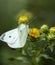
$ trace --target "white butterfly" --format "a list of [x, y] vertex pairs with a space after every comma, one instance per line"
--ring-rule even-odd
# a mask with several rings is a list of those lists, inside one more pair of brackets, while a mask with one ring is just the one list
[[29, 28], [29, 26], [25, 24], [21, 24], [19, 27], [9, 31], [4, 33], [0, 36], [0, 40], [6, 42], [7, 43], [9, 47], [14, 48], [21, 48], [25, 45], [28, 34]]

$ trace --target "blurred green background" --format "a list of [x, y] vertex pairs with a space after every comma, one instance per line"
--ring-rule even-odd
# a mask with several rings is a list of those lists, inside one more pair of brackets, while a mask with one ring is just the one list
[[[37, 19], [33, 20], [33, 24], [32, 22], [33, 26], [39, 27], [44, 24], [46, 24], [50, 26], [55, 26], [55, 0], [0, 0], [0, 35], [6, 31], [7, 31], [16, 27], [17, 27], [18, 24], [17, 23], [16, 19], [15, 19], [17, 15], [20, 11], [24, 10], [24, 9], [33, 13], [34, 17], [33, 18], [37, 17], [35, 18]], [[29, 63], [25, 64], [19, 62], [15, 60], [10, 59], [12, 60], [8, 59], [11, 57], [17, 57], [19, 55], [18, 50], [12, 49], [8, 47], [6, 43], [0, 41], [0, 56], [1, 62], [0, 60], [1, 64], [0, 65], [29, 65], [27, 64], [31, 65]], [[45, 60], [45, 63], [44, 65], [48, 64], [46, 65], [55, 65], [55, 62], [51, 61]], [[51, 54], [50, 50], [49, 52], [46, 53], [48, 54], [54, 58], [55, 58], [55, 52], [54, 50]]]

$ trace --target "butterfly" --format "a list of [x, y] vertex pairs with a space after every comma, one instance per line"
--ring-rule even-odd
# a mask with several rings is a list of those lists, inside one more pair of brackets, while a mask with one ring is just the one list
[[11, 30], [4, 33], [0, 36], [0, 40], [6, 42], [7, 43], [9, 47], [14, 48], [20, 48], [24, 47], [24, 46], [26, 42], [27, 36], [28, 36], [29, 26], [25, 24], [21, 24], [16, 28]]

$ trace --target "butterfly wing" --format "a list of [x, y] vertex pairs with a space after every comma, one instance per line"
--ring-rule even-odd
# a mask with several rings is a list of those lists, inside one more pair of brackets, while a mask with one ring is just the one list
[[28, 25], [22, 24], [20, 28], [19, 26], [20, 36], [20, 42], [22, 48], [25, 44], [26, 42], [26, 40], [28, 35], [29, 27]]
[[9, 47], [14, 48], [20, 48], [21, 44], [20, 46], [20, 37], [19, 39], [20, 32], [18, 32], [18, 28], [11, 30], [4, 33], [0, 36], [0, 40], [6, 42], [7, 43]]

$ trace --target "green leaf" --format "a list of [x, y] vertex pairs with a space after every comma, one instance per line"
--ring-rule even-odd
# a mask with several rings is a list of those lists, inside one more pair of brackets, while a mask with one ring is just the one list
[[27, 64], [28, 60], [26, 57], [16, 57], [18, 58], [14, 58], [19, 61], [26, 62]]
[[48, 41], [44, 40], [40, 40], [36, 42], [35, 47], [37, 50], [43, 48], [45, 48], [47, 45]]
[[55, 61], [55, 59], [54, 59], [48, 55], [46, 54], [40, 54], [40, 57], [44, 57], [45, 59], [49, 59], [53, 61]]
[[45, 54], [40, 54], [40, 57], [44, 57], [45, 59], [49, 59], [49, 56]]
[[52, 53], [54, 49], [54, 46], [55, 44], [50, 44], [52, 45], [48, 45], [50, 46], [48, 47], [51, 51]]
[[26, 55], [26, 53], [24, 49], [22, 49], [22, 55]]

